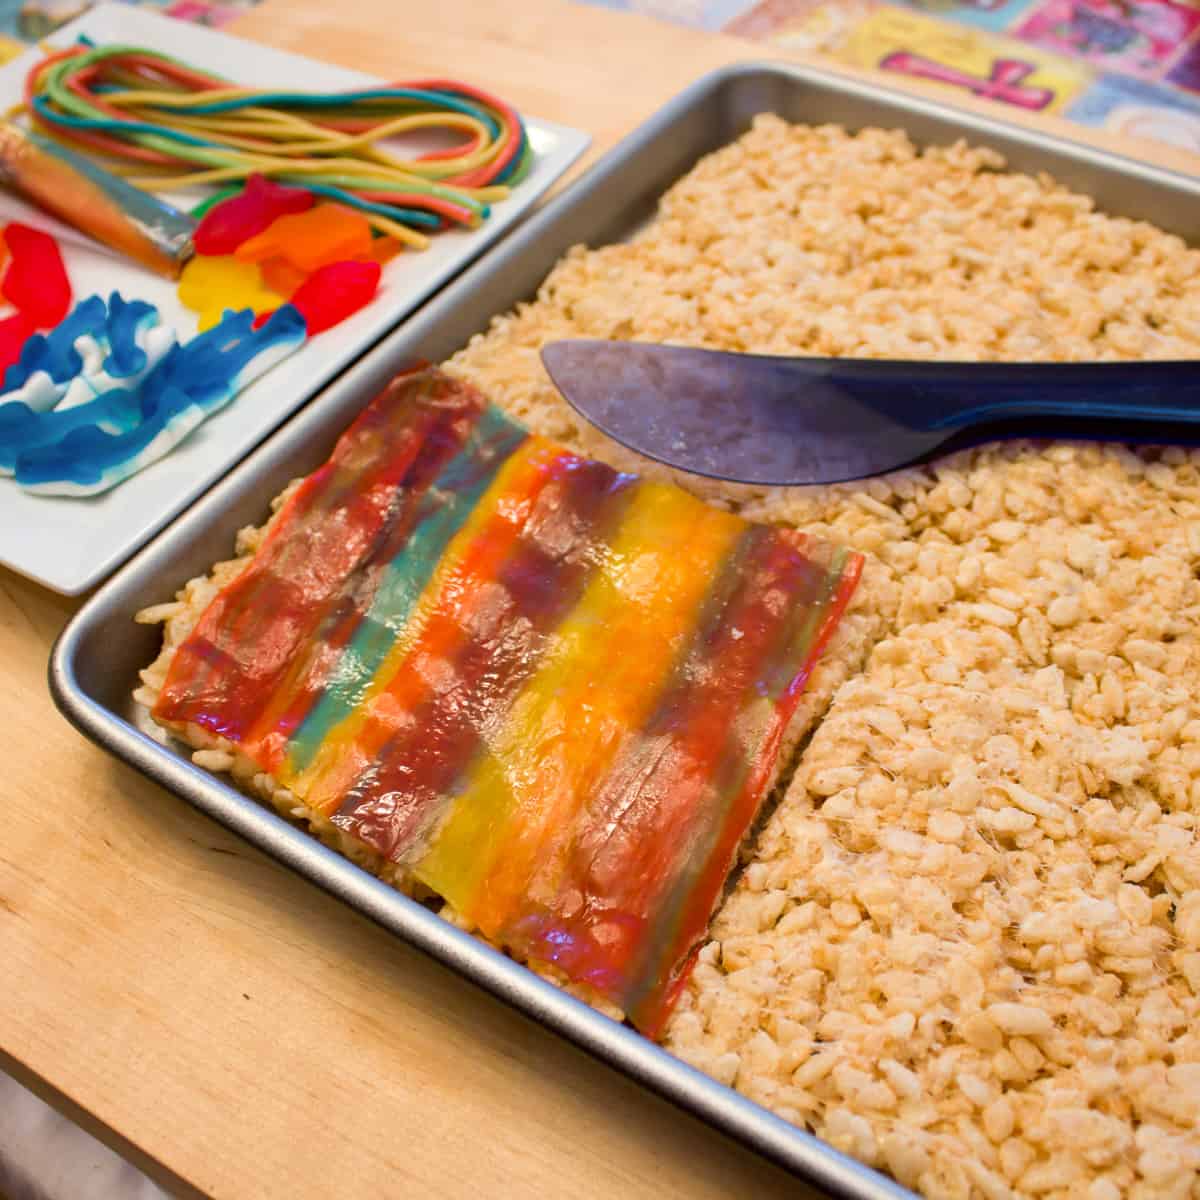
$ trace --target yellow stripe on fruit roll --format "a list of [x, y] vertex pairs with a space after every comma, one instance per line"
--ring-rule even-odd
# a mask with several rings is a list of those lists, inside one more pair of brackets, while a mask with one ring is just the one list
[[293, 791], [311, 807], [328, 813], [336, 809], [353, 783], [372, 767], [404, 712], [412, 691], [424, 687], [423, 680], [401, 672], [423, 636], [432, 614], [443, 604], [447, 587], [462, 588], [475, 560], [478, 539], [499, 520], [520, 525], [563, 450], [540, 438], [530, 438], [509, 458], [447, 548], [440, 563], [424, 589], [407, 622], [353, 712], [327, 735], [311, 764], [294, 780], [286, 780]]
[[642, 482], [609, 546], [598, 547], [603, 560], [583, 596], [557, 631], [539, 669], [516, 700], [502, 726], [487, 737], [489, 753], [478, 762], [415, 873], [490, 935], [499, 931], [522, 898], [534, 870], [566, 852], [576, 812], [604, 776], [625, 738], [636, 736], [685, 649], [711, 585], [746, 525], [739, 519], [708, 507], [672, 486]]

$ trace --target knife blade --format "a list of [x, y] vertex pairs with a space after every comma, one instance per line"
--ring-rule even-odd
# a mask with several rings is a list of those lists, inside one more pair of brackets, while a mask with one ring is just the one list
[[1200, 435], [1200, 362], [990, 363], [761, 356], [648, 343], [573, 339], [545, 344], [540, 354], [553, 382], [573, 408], [615, 440], [651, 458], [686, 471], [730, 481], [769, 485], [830, 483], [876, 475], [910, 464], [938, 449], [997, 436], [1061, 435], [1134, 439], [1158, 434], [1185, 441]]

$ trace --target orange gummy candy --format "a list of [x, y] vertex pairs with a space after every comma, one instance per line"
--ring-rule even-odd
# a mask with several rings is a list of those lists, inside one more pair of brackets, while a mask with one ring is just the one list
[[377, 262], [383, 265], [390, 261], [402, 251], [403, 247], [402, 243], [394, 238], [385, 236], [373, 238], [372, 243], [365, 257], [369, 260]]
[[260, 261], [259, 268], [263, 281], [269, 289], [286, 298], [291, 296], [307, 279], [308, 273], [293, 265], [289, 259], [281, 256], [276, 256]]
[[271, 258], [282, 258], [306, 275], [327, 264], [368, 255], [372, 244], [370, 225], [361, 214], [337, 204], [323, 203], [301, 213], [289, 214], [276, 219], [266, 230], [242, 243], [234, 253], [243, 262], [257, 262]]

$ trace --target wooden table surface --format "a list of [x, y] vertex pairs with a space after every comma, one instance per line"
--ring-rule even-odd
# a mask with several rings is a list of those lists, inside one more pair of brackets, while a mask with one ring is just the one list
[[[771, 1197], [798, 1194], [795, 1181], [500, 1005], [275, 864], [82, 740], [55, 712], [45, 687], [45, 665], [55, 636], [77, 605], [0, 569], [0, 735], [4, 831], [0, 838], [0, 1064], [177, 1192], [236, 1198], [412, 1195], [435, 1197]], [[243, 36], [385, 76], [456, 75], [492, 88], [529, 112], [588, 129], [595, 139], [585, 165], [697, 75], [733, 60], [768, 56], [760, 46], [559, 0], [402, 6], [379, 0], [269, 0], [235, 26]], [[1198, 174], [1200, 158], [1164, 146], [1136, 145], [1046, 118], [1024, 119]], [[1009, 111], [964, 100], [961, 104], [1008, 117]]]

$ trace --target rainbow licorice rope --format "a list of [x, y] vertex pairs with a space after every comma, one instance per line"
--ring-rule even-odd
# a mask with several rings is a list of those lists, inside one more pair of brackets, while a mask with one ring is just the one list
[[[242, 88], [153, 50], [121, 45], [96, 47], [83, 43], [48, 56], [28, 73], [25, 99], [37, 127], [103, 158], [105, 167], [145, 190], [160, 191], [195, 185], [237, 183], [255, 172], [301, 186], [364, 212], [375, 228], [417, 248], [428, 243], [422, 232], [457, 224], [474, 227], [487, 217], [489, 202], [503, 198], [528, 169], [531, 151], [521, 117], [506, 103], [460, 82], [433, 80], [335, 93], [312, 93]], [[450, 132], [466, 138], [457, 145], [404, 159], [382, 147], [383, 140], [430, 129]]]

